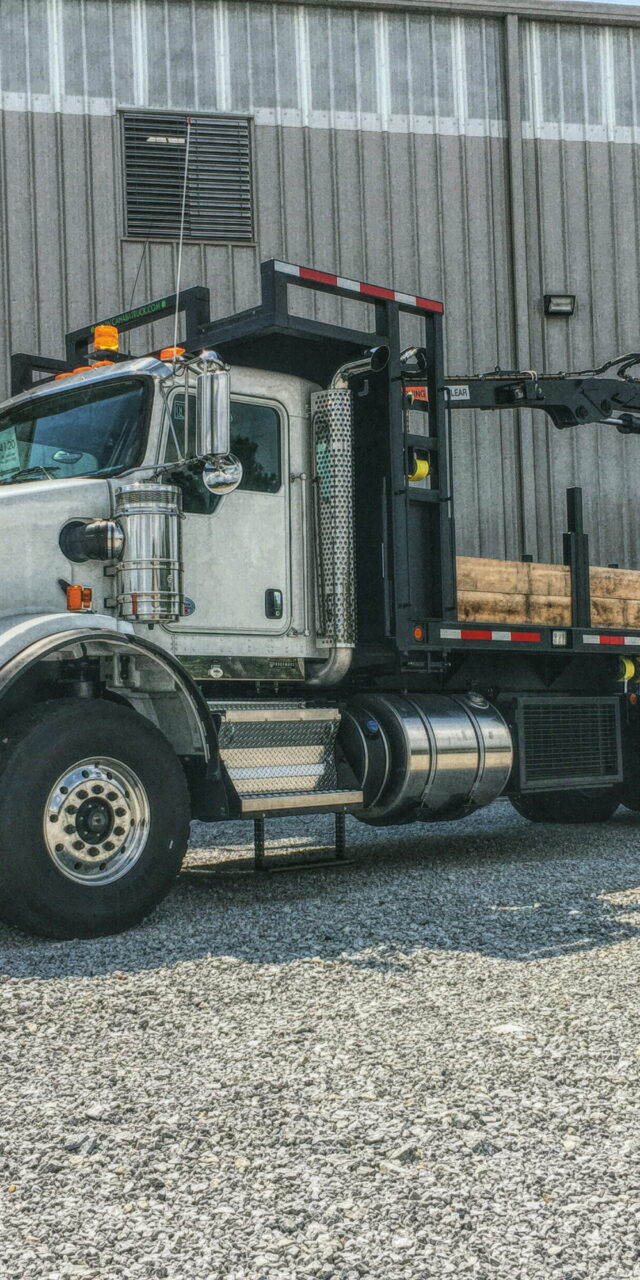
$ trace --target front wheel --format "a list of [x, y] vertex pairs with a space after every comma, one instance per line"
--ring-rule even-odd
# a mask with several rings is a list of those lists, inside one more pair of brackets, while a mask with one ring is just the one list
[[102, 700], [61, 699], [40, 704], [12, 718], [0, 734], [0, 913], [7, 922], [25, 930], [58, 938], [89, 937], [118, 932], [142, 920], [163, 897], [176, 877], [189, 839], [189, 798], [184, 772], [173, 750], [159, 730], [130, 709]]
[[619, 805], [618, 795], [610, 789], [600, 789], [596, 788], [553, 792], [532, 792], [510, 797], [511, 804], [520, 815], [533, 822], [569, 824], [606, 822], [613, 814]]

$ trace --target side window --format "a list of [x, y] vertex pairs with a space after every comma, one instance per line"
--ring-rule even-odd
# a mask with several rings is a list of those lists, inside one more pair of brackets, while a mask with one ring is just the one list
[[172, 399], [169, 429], [165, 447], [165, 462], [171, 463], [183, 458], [188, 458], [195, 455], [195, 395], [189, 395], [185, 404], [185, 393], [177, 393]]
[[[282, 466], [281, 419], [277, 411], [271, 407], [232, 399], [231, 410], [231, 452], [240, 459], [243, 469], [243, 478], [239, 488], [255, 492], [278, 493], [282, 483]], [[195, 455], [195, 395], [189, 394], [186, 405], [184, 393], [177, 393], [172, 400], [169, 430], [166, 442], [164, 461], [171, 463]]]
[[275, 409], [267, 406], [232, 400], [231, 411], [231, 450], [241, 461], [243, 468], [243, 478], [239, 488], [258, 492], [275, 493], [280, 489], [282, 481], [281, 446], [281, 429], [280, 418]]

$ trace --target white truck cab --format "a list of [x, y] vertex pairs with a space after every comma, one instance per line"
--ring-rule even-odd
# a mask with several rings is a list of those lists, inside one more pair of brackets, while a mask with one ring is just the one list
[[[242, 466], [242, 477], [236, 489], [221, 496], [209, 492], [196, 474], [175, 475], [171, 468], [196, 455], [196, 375], [184, 364], [148, 358], [86, 369], [0, 405], [0, 530], [6, 543], [12, 535], [21, 538], [20, 554], [5, 557], [0, 567], [0, 618], [24, 614], [56, 613], [66, 606], [65, 583], [81, 585], [91, 596], [91, 610], [117, 619], [120, 612], [113, 578], [100, 560], [74, 557], [73, 533], [79, 525], [113, 518], [122, 474], [130, 485], [173, 474], [181, 491], [180, 544], [184, 567], [179, 618], [154, 620], [154, 643], [180, 656], [188, 670], [228, 672], [242, 665], [248, 676], [277, 669], [301, 676], [304, 660], [321, 662], [327, 655], [315, 645], [310, 527], [310, 394], [317, 388], [305, 380], [268, 371], [238, 368], [231, 375], [230, 448]], [[148, 636], [149, 621], [131, 622]]]

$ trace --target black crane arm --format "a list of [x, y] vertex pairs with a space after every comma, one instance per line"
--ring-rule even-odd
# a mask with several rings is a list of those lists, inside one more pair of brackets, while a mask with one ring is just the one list
[[595, 370], [553, 375], [539, 374], [534, 371], [504, 371], [499, 369], [481, 376], [446, 377], [444, 385], [448, 392], [448, 401], [452, 408], [498, 409], [503, 408], [528, 408], [544, 410], [558, 429], [597, 422], [613, 425], [623, 434], [640, 434], [640, 379], [629, 377], [627, 370], [640, 362], [640, 354], [636, 353], [617, 358]]

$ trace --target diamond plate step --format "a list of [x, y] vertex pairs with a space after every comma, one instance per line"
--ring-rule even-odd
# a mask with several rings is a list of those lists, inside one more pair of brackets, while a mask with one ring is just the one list
[[361, 791], [340, 789], [337, 781], [334, 746], [340, 722], [339, 708], [306, 707], [300, 704], [215, 703], [210, 704], [211, 710], [220, 717], [219, 740], [220, 754], [241, 803], [241, 814], [255, 816], [278, 812], [318, 812], [361, 805]]
[[345, 808], [358, 808], [363, 802], [363, 791], [338, 789], [333, 791], [318, 791], [287, 793], [246, 794], [241, 796], [241, 815], [255, 817], [288, 813], [313, 812], [331, 812]]

